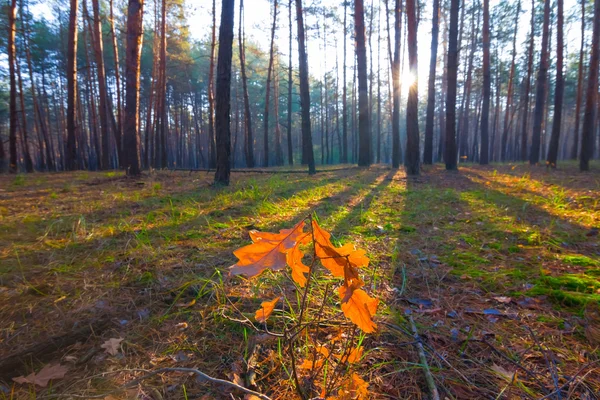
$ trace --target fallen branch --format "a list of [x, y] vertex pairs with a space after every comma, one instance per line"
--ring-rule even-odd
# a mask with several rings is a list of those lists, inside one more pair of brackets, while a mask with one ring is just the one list
[[559, 387], [554, 391], [540, 398], [539, 400], [543, 400], [548, 399], [559, 393], [577, 379], [580, 374], [586, 369], [590, 367], [599, 362], [600, 362], [600, 360], [596, 360], [591, 362], [590, 362], [583, 366], [569, 379], [562, 385]]
[[254, 396], [262, 400], [271, 400], [271, 398], [261, 393], [248, 389], [233, 382], [217, 378], [214, 378], [197, 369], [192, 368], [174, 367], [165, 367], [154, 371], [140, 370], [148, 373], [127, 383], [120, 387], [111, 391], [98, 395], [88, 395], [62, 394], [50, 396], [45, 398], [60, 398], [60, 397], [89, 399], [104, 398], [110, 395], [124, 391], [126, 389], [137, 385], [141, 382], [156, 375], [163, 373], [172, 372], [193, 373], [199, 377], [199, 381], [203, 381], [232, 388]]
[[428, 365], [426, 356], [425, 351], [412, 316], [409, 316], [409, 320], [411, 324], [414, 339], [415, 339], [420, 361], [430, 393], [432, 400], [439, 400], [439, 394], [432, 374]]

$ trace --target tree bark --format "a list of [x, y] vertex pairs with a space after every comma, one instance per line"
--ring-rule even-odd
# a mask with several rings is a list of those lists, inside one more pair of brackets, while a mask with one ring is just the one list
[[216, 154], [215, 131], [215, 113], [214, 109], [215, 105], [214, 94], [214, 74], [216, 38], [216, 0], [213, 0], [212, 13], [212, 17], [213, 21], [211, 33], [211, 43], [210, 62], [209, 71], [208, 94], [209, 112], [208, 110], [209, 138], [209, 168], [215, 168], [216, 164]]
[[407, 32], [409, 63], [409, 71], [413, 78], [413, 81], [409, 88], [407, 108], [407, 142], [405, 160], [405, 167], [408, 175], [418, 175], [420, 168], [420, 145], [418, 119], [418, 68], [417, 45], [417, 24], [415, 4], [415, 0], [407, 0], [406, 4], [407, 18]]
[[556, 167], [558, 155], [558, 150], [560, 138], [560, 134], [562, 119], [562, 114], [564, 91], [563, 64], [563, 52], [564, 48], [563, 39], [563, 0], [557, 0], [557, 49], [556, 72], [556, 76], [554, 106], [554, 117], [551, 136], [547, 158], [547, 164], [554, 168]]
[[219, 31], [219, 45], [217, 71], [215, 124], [217, 148], [216, 149], [216, 163], [215, 184], [225, 185], [229, 185], [230, 175], [231, 133], [230, 126], [230, 111], [231, 107], [230, 100], [232, 49], [234, 22], [234, 0], [222, 0], [222, 4], [221, 21]]
[[65, 158], [65, 168], [72, 171], [78, 168], [77, 155], [77, 144], [76, 140], [77, 132], [77, 111], [76, 107], [77, 91], [77, 33], [78, 29], [77, 24], [78, 0], [70, 0], [69, 29], [67, 56], [67, 140]]
[[305, 35], [302, 0], [296, 0], [296, 11], [298, 31], [299, 70], [300, 80], [300, 92], [302, 116], [302, 144], [303, 154], [302, 159], [307, 164], [311, 175], [316, 173], [314, 159], [312, 140], [310, 114], [310, 102], [309, 77], [307, 54], [306, 55]]
[[[109, 0], [110, 14], [110, 23], [111, 35], [113, 47], [113, 53], [115, 68], [115, 77], [116, 89], [117, 103], [116, 107], [117, 111], [117, 126], [115, 132], [115, 138], [121, 138], [122, 136], [123, 125], [121, 91], [120, 65], [119, 61], [119, 57], [116, 33], [115, 32], [113, 2], [113, 0]], [[109, 110], [112, 118], [112, 113], [109, 106]], [[143, 0], [141, 0], [141, 1], [143, 5]], [[154, 56], [154, 50], [153, 53]]]
[[447, 61], [447, 88], [446, 111], [445, 153], [444, 158], [447, 170], [457, 170], [457, 164], [456, 127], [456, 101], [457, 85], [458, 51], [458, 12], [460, 0], [451, 0], [449, 35], [449, 43]]
[[548, 68], [548, 50], [550, 15], [550, 0], [544, 0], [544, 15], [542, 39], [540, 61], [536, 85], [536, 97], [531, 148], [529, 160], [530, 164], [534, 165], [538, 163], [540, 159], [541, 135], [546, 99], [547, 76]]
[[140, 167], [139, 140], [139, 96], [140, 74], [140, 64], [143, 34], [143, 10], [144, 0], [129, 0], [127, 22], [126, 65], [125, 127], [124, 132], [123, 155], [125, 155], [124, 165], [127, 175], [134, 176], [140, 175], [141, 171]]
[[293, 0], [289, 0], [289, 12], [288, 16], [289, 28], [289, 49], [288, 72], [288, 97], [287, 108], [288, 106], [287, 115], [287, 139], [288, 159], [288, 163], [291, 167], [293, 164], [293, 155], [292, 132], [292, 88], [293, 84], [292, 63], [292, 42], [293, 38], [292, 25], [292, 4]]
[[267, 72], [266, 91], [265, 96], [264, 123], [263, 132], [264, 150], [263, 167], [269, 167], [269, 137], [268, 133], [269, 129], [269, 110], [270, 100], [271, 78], [273, 69], [274, 55], [274, 43], [277, 20], [278, 6], [277, 0], [274, 0], [273, 17], [270, 46], [268, 67]]
[[531, 10], [531, 32], [528, 53], [527, 75], [525, 81], [525, 87], [521, 103], [522, 103], [523, 114], [521, 132], [521, 160], [526, 161], [528, 157], [528, 129], [529, 107], [531, 84], [531, 77], [533, 73], [533, 58], [535, 31], [535, 0], [532, 0]]
[[576, 98], [575, 120], [573, 145], [571, 149], [570, 158], [574, 160], [577, 159], [579, 150], [579, 136], [580, 124], [581, 108], [583, 96], [583, 80], [584, 58], [585, 34], [585, 0], [581, 0], [581, 41], [579, 58], [578, 71], [577, 91]]
[[521, 1], [518, 0], [517, 5], [517, 9], [515, 17], [513, 39], [513, 45], [511, 59], [511, 64], [507, 92], [507, 96], [502, 135], [501, 142], [501, 161], [505, 162], [507, 158], [507, 148], [509, 129], [509, 118], [511, 111], [513, 92], [513, 84], [516, 66], [515, 62], [516, 56], [516, 42], [518, 30], [518, 24], [521, 7]]
[[481, 115], [481, 144], [480, 149], [479, 162], [481, 165], [485, 165], [489, 164], [489, 119], [490, 97], [491, 78], [490, 63], [490, 25], [489, 21], [490, 17], [489, 12], [489, 0], [483, 0], [483, 31], [482, 35], [483, 43], [483, 97]]
[[424, 164], [433, 164], [433, 133], [434, 123], [435, 101], [435, 80], [437, 60], [438, 37], [439, 31], [439, 0], [434, 0], [433, 5], [432, 28], [431, 51], [429, 71], [428, 92], [426, 122], [424, 152]]
[[348, 1], [344, 0], [343, 7], [344, 7], [343, 30], [343, 60], [342, 67], [343, 71], [342, 94], [342, 142], [341, 146], [342, 150], [341, 155], [341, 163], [348, 163], [348, 136], [347, 127], [348, 123], [347, 118], [347, 73], [346, 69], [347, 59], [347, 11]]
[[17, 100], [15, 57], [16, 53], [15, 44], [16, 22], [16, 0], [11, 0], [8, 17], [8, 40], [7, 47], [9, 67], [10, 87], [9, 114], [9, 151], [10, 155], [9, 168], [9, 173], [18, 173], [17, 137], [17, 124], [18, 124], [16, 104]]
[[371, 163], [371, 146], [369, 112], [369, 103], [367, 79], [367, 68], [364, 17], [364, 4], [363, 0], [355, 0], [355, 11], [354, 15], [355, 23], [355, 33], [358, 77], [358, 87], [359, 119], [358, 124], [359, 131], [358, 166], [369, 166]]
[[598, 73], [600, 54], [600, 0], [595, 0], [594, 5], [593, 31], [590, 61], [589, 66], [588, 84], [582, 131], [580, 158], [580, 171], [589, 171], [589, 161], [594, 152], [594, 123], [598, 93]]
[[254, 159], [254, 141], [252, 127], [252, 118], [251, 114], [247, 84], [247, 79], [245, 63], [245, 36], [243, 26], [244, 26], [243, 19], [243, 0], [240, 0], [240, 11], [238, 36], [239, 48], [240, 68], [243, 88], [245, 132], [245, 152], [246, 164], [248, 168], [254, 168], [255, 164]]

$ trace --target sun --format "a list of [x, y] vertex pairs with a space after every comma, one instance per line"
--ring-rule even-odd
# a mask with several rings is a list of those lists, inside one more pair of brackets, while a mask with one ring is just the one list
[[407, 70], [405, 70], [402, 74], [401, 78], [401, 82], [402, 86], [408, 88], [414, 84], [416, 80], [416, 78], [414, 74]]

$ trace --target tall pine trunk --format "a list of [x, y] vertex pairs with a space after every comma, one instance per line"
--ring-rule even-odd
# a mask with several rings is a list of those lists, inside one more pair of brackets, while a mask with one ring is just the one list
[[292, 4], [293, 0], [289, 0], [289, 12], [288, 16], [289, 30], [289, 49], [288, 72], [288, 88], [287, 111], [287, 141], [288, 159], [288, 163], [291, 167], [293, 164], [293, 155], [292, 132], [292, 88], [293, 84], [292, 63], [292, 42], [293, 38], [292, 27]]
[[557, 49], [556, 72], [556, 76], [554, 106], [554, 117], [551, 136], [547, 158], [547, 164], [554, 168], [556, 167], [560, 137], [560, 133], [562, 120], [562, 114], [564, 91], [563, 64], [563, 18], [563, 0], [557, 0], [558, 9], [557, 16]]
[[240, 69], [242, 81], [244, 106], [245, 145], [245, 150], [246, 166], [249, 168], [254, 168], [255, 164], [254, 159], [254, 141], [252, 127], [252, 120], [247, 83], [247, 79], [245, 63], [245, 39], [243, 17], [243, 0], [240, 0], [240, 11], [238, 36], [240, 65]]
[[420, 168], [420, 145], [418, 119], [418, 68], [417, 45], [417, 21], [415, 0], [407, 0], [406, 4], [407, 20], [407, 33], [409, 64], [409, 71], [413, 79], [413, 81], [409, 88], [406, 119], [407, 125], [407, 140], [405, 160], [405, 167], [408, 175], [418, 175]]
[[344, 0], [343, 7], [344, 5], [343, 32], [343, 61], [342, 66], [343, 72], [342, 85], [342, 129], [341, 158], [340, 163], [348, 163], [348, 136], [347, 127], [348, 123], [347, 118], [347, 70], [346, 66], [347, 62], [347, 11], [348, 1]]
[[269, 113], [271, 81], [272, 77], [274, 58], [275, 34], [277, 21], [278, 5], [277, 0], [274, 0], [273, 7], [273, 19], [271, 32], [271, 36], [268, 68], [267, 72], [266, 91], [265, 96], [264, 123], [263, 132], [264, 150], [263, 167], [269, 167], [269, 137], [268, 133], [269, 129]]
[[314, 158], [311, 129], [310, 110], [310, 100], [309, 77], [308, 64], [305, 40], [306, 42], [303, 14], [303, 9], [302, 0], [296, 0], [296, 11], [298, 31], [299, 70], [300, 80], [300, 92], [302, 116], [302, 159], [304, 163], [308, 164], [309, 174], [316, 174]]
[[579, 148], [579, 136], [580, 124], [581, 108], [583, 97], [583, 76], [585, 41], [585, 0], [581, 0], [581, 41], [579, 58], [578, 69], [577, 94], [576, 95], [575, 121], [573, 142], [570, 154], [570, 158], [574, 160], [577, 159]]
[[[121, 85], [120, 68], [119, 57], [116, 33], [115, 34], [114, 13], [113, 0], [109, 0], [110, 16], [110, 26], [112, 43], [113, 47], [113, 51], [115, 74], [116, 92], [117, 102], [116, 106], [117, 112], [117, 125], [115, 131], [115, 138], [119, 138], [122, 137], [123, 124], [121, 90]], [[112, 110], [110, 116], [112, 117]], [[141, 1], [143, 5], [143, 0]]]
[[77, 132], [77, 110], [76, 106], [77, 92], [77, 30], [78, 32], [77, 22], [78, 0], [70, 0], [69, 29], [67, 52], [67, 139], [65, 157], [65, 170], [74, 170], [78, 168], [77, 155], [77, 144], [76, 140]]
[[458, 53], [458, 12], [460, 0], [451, 0], [450, 14], [449, 37], [447, 64], [447, 87], [446, 110], [445, 154], [444, 158], [447, 170], [457, 170], [457, 164], [456, 127], [456, 105], [457, 83]]
[[489, 0], [483, 0], [483, 30], [482, 34], [483, 42], [483, 97], [481, 115], [481, 141], [479, 159], [479, 163], [486, 166], [489, 162], [489, 117], [491, 80], [490, 61], [490, 29]]
[[143, 34], [143, 10], [144, 0], [129, 0], [127, 22], [126, 65], [125, 77], [126, 83], [125, 112], [124, 139], [123, 143], [124, 167], [128, 175], [135, 176], [141, 174], [140, 163], [140, 156], [139, 151], [140, 147], [139, 132], [139, 97], [140, 75], [140, 64]]
[[516, 13], [515, 17], [511, 60], [511, 64], [507, 92], [507, 96], [502, 135], [501, 140], [501, 161], [505, 162], [507, 158], [507, 148], [509, 129], [509, 119], [511, 111], [513, 92], [513, 84], [516, 66], [515, 62], [516, 56], [516, 42], [518, 30], [518, 24], [521, 7], [521, 1], [518, 0]]
[[8, 17], [8, 40], [7, 47], [9, 67], [10, 88], [9, 111], [9, 151], [10, 155], [9, 170], [10, 173], [18, 173], [17, 137], [17, 126], [18, 122], [17, 117], [17, 96], [16, 81], [15, 58], [16, 51], [15, 47], [16, 19], [16, 0], [11, 0]]
[[596, 109], [596, 103], [598, 100], [598, 73], [600, 53], [600, 0], [595, 0], [594, 4], [593, 35], [589, 67], [588, 84], [582, 131], [580, 158], [580, 171], [589, 171], [589, 159], [593, 156], [594, 146], [594, 121]]
[[231, 77], [232, 49], [234, 25], [234, 0], [222, 0], [221, 21], [219, 31], [219, 46], [217, 66], [216, 99], [215, 120], [216, 142], [216, 161], [215, 184], [228, 185], [230, 178], [231, 134], [230, 126], [231, 94]]
[[439, 30], [439, 0], [434, 0], [433, 6], [432, 27], [431, 50], [429, 72], [427, 109], [425, 134], [424, 155], [424, 164], [433, 164], [433, 132], [434, 124], [435, 102], [435, 83], [437, 59], [438, 38]]
[[549, 59], [548, 58], [548, 51], [550, 16], [550, 0], [544, 0], [544, 14], [542, 40], [540, 60], [539, 68], [536, 83], [536, 96], [533, 127], [532, 140], [529, 162], [532, 166], [536, 164], [540, 161], [541, 139], [541, 135], [546, 99], [547, 79]]
[[214, 82], [214, 74], [216, 38], [216, 0], [213, 0], [212, 5], [212, 18], [211, 43], [210, 58], [208, 90], [208, 101], [209, 109], [208, 113], [209, 143], [209, 168], [216, 168], [216, 156], [215, 121], [215, 113], [214, 109], [215, 105]]
[[358, 156], [358, 166], [369, 166], [371, 163], [371, 143], [370, 132], [369, 109], [369, 103], [367, 77], [366, 40], [365, 36], [364, 13], [364, 4], [363, 0], [355, 0], [355, 11], [354, 15], [355, 23], [355, 34], [357, 61], [358, 79], [358, 96], [359, 110], [358, 133], [359, 137]]

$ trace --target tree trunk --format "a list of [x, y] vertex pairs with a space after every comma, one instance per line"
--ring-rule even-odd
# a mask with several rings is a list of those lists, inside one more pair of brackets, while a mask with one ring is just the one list
[[[99, 109], [100, 131], [102, 138], [102, 150], [101, 169], [110, 169], [110, 129], [108, 116], [107, 89], [105, 73], [103, 50], [102, 29], [99, 12], [99, 0], [92, 0], [93, 12], [93, 29], [91, 29], [93, 46], [95, 58], [98, 81], [99, 95]], [[117, 144], [117, 153], [121, 156], [121, 139], [115, 131], [115, 140]], [[83, 0], [84, 4], [88, 0]], [[85, 18], [90, 18], [86, 14]], [[123, 163], [121, 159], [119, 163]]]
[[490, 97], [491, 78], [490, 65], [490, 45], [489, 0], [483, 0], [483, 31], [482, 35], [483, 43], [483, 97], [481, 115], [481, 144], [480, 149], [479, 162], [481, 165], [485, 165], [489, 164], [489, 119]]
[[255, 164], [254, 159], [254, 143], [252, 127], [252, 118], [250, 108], [249, 97], [247, 85], [247, 78], [245, 64], [245, 36], [243, 26], [243, 0], [240, 0], [240, 10], [238, 38], [239, 44], [239, 48], [240, 68], [243, 88], [244, 110], [244, 122], [246, 132], [245, 137], [245, 150], [246, 164], [248, 168], [254, 168]]
[[503, 130], [501, 141], [501, 161], [505, 162], [507, 158], [507, 147], [509, 128], [509, 118], [511, 110], [513, 91], [513, 84], [516, 66], [515, 64], [516, 54], [516, 42], [518, 30], [518, 24], [521, 7], [521, 1], [518, 0], [517, 4], [517, 8], [514, 25], [513, 44], [509, 77], [507, 92], [506, 108], [504, 117]]
[[168, 126], [167, 95], [167, 82], [166, 63], [167, 49], [166, 26], [166, 17], [167, 13], [166, 4], [166, 0], [162, 0], [161, 40], [160, 63], [160, 72], [161, 78], [159, 87], [160, 97], [159, 111], [160, 121], [160, 151], [159, 156], [159, 168], [167, 168], [167, 144]]
[[307, 163], [309, 168], [309, 174], [316, 174], [314, 159], [312, 140], [310, 114], [310, 99], [309, 78], [308, 63], [306, 50], [302, 0], [296, 0], [296, 9], [298, 32], [299, 69], [300, 81], [300, 91], [302, 115], [302, 135], [303, 161]]
[[274, 55], [274, 43], [277, 20], [277, 15], [278, 11], [277, 4], [278, 6], [277, 0], [274, 0], [273, 19], [271, 33], [271, 37], [267, 75], [265, 99], [264, 119], [263, 138], [264, 150], [263, 167], [269, 167], [269, 137], [268, 133], [269, 129], [269, 114], [271, 79], [273, 69]]
[[[123, 123], [122, 111], [121, 88], [120, 68], [116, 32], [115, 34], [114, 15], [113, 4], [113, 0], [109, 0], [110, 14], [110, 25], [111, 35], [113, 47], [113, 53], [115, 68], [115, 77], [117, 101], [116, 110], [117, 108], [117, 126], [115, 132], [115, 139], [122, 137]], [[109, 106], [109, 111], [112, 119], [112, 113]], [[142, 6], [143, 4], [143, 0], [141, 0]], [[153, 53], [154, 56], [154, 50]]]
[[594, 10], [592, 44], [589, 68], [588, 84], [582, 131], [582, 135], [580, 155], [580, 171], [589, 171], [589, 159], [593, 156], [594, 146], [594, 117], [598, 93], [598, 73], [600, 53], [600, 0], [595, 0], [594, 5]]
[[279, 121], [279, 59], [278, 57], [275, 65], [273, 70], [274, 74], [274, 97], [273, 104], [274, 102], [275, 130], [275, 165], [280, 166], [284, 164], [283, 156], [282, 143], [282, 138], [280, 126]]
[[209, 71], [208, 94], [209, 112], [208, 110], [209, 138], [209, 168], [215, 168], [216, 164], [215, 119], [214, 109], [215, 105], [214, 94], [214, 65], [216, 41], [216, 0], [213, 0], [212, 15], [213, 23], [211, 33], [211, 43], [210, 62]]
[[358, 124], [359, 131], [358, 166], [369, 166], [371, 163], [371, 144], [369, 114], [369, 103], [367, 79], [367, 66], [365, 37], [364, 14], [364, 4], [363, 0], [355, 0], [355, 11], [354, 15], [355, 23], [355, 33], [358, 75], [358, 88], [359, 118]]
[[343, 31], [343, 61], [342, 66], [343, 70], [342, 95], [342, 140], [341, 149], [342, 147], [341, 156], [341, 163], [348, 163], [348, 136], [347, 127], [348, 123], [347, 118], [347, 69], [346, 65], [347, 63], [347, 11], [348, 1], [344, 0], [343, 6], [344, 8]]
[[527, 75], [525, 81], [525, 87], [521, 103], [522, 103], [523, 114], [521, 132], [521, 160], [526, 161], [528, 157], [528, 129], [529, 107], [531, 83], [531, 77], [533, 73], [533, 59], [535, 31], [535, 0], [532, 0], [531, 11], [532, 14], [531, 19], [531, 32], [528, 53], [528, 60]]
[[407, 140], [405, 162], [406, 171], [408, 175], [418, 175], [420, 167], [420, 145], [418, 119], [418, 69], [417, 46], [417, 24], [415, 4], [415, 0], [407, 0], [406, 4], [407, 18], [407, 32], [409, 63], [409, 71], [414, 80], [409, 88], [407, 108]]
[[288, 162], [291, 167], [293, 164], [293, 157], [292, 134], [292, 88], [293, 84], [292, 65], [292, 42], [293, 38], [292, 27], [292, 1], [294, 0], [289, 0], [289, 12], [288, 16], [289, 28], [289, 49], [288, 72], [288, 97], [287, 108], [288, 106], [287, 115], [287, 136], [288, 158]]
[[550, 21], [550, 0], [544, 0], [544, 15], [543, 26], [542, 43], [539, 69], [536, 84], [536, 97], [531, 148], [529, 160], [530, 164], [534, 165], [538, 163], [540, 159], [541, 135], [546, 99], [546, 89], [548, 66], [549, 62], [548, 57], [549, 25]]
[[77, 91], [77, 22], [78, 0], [70, 0], [69, 29], [67, 56], [67, 139], [65, 159], [65, 168], [68, 170], [74, 170], [78, 168], [77, 157], [77, 145], [76, 141], [77, 131], [77, 111], [76, 107]]
[[560, 133], [562, 120], [562, 112], [564, 92], [563, 63], [563, 50], [564, 46], [563, 41], [563, 0], [557, 0], [558, 11], [557, 14], [557, 49], [555, 94], [554, 103], [554, 117], [551, 136], [547, 158], [547, 164], [554, 168], [556, 167], [560, 137]]
[[10, 173], [18, 173], [17, 139], [17, 125], [18, 123], [16, 106], [17, 98], [15, 60], [16, 51], [15, 46], [16, 20], [16, 0], [11, 0], [8, 17], [8, 40], [7, 47], [9, 67], [10, 85], [9, 122], [9, 151], [10, 155], [9, 170]]
[[426, 122], [424, 152], [424, 164], [433, 164], [433, 133], [434, 123], [435, 101], [435, 80], [437, 60], [438, 37], [439, 29], [439, 0], [434, 0], [433, 5], [432, 28], [431, 51], [429, 71], [428, 92]]
[[400, 132], [400, 104], [401, 98], [400, 75], [400, 54], [402, 23], [402, 0], [395, 0], [394, 13], [394, 48], [392, 66], [393, 107], [392, 110], [392, 168], [399, 168], [401, 155]]
[[143, 10], [144, 0], [129, 0], [127, 22], [126, 65], [126, 86], [124, 140], [123, 145], [124, 167], [128, 175], [135, 176], [141, 173], [140, 165], [139, 144], [139, 97], [140, 75], [140, 64], [143, 34]]
[[444, 61], [444, 66], [442, 76], [442, 84], [439, 105], [439, 127], [440, 131], [437, 152], [437, 157], [438, 161], [442, 161], [444, 158], [446, 135], [446, 127], [445, 108], [444, 108], [446, 97], [447, 86], [448, 60], [447, 56], [448, 30], [448, 19], [444, 17], [444, 34], [442, 44], [443, 46], [442, 57]]
[[458, 12], [460, 0], [451, 0], [450, 15], [449, 38], [449, 43], [447, 61], [447, 88], [446, 111], [445, 153], [444, 158], [447, 170], [457, 170], [457, 164], [456, 127], [456, 106], [458, 47], [457, 39], [458, 33]]
[[215, 184], [225, 185], [229, 185], [230, 175], [231, 133], [230, 128], [230, 98], [232, 50], [234, 23], [234, 0], [222, 0], [222, 4], [221, 21], [219, 31], [219, 45], [217, 71], [215, 124], [217, 148], [216, 149], [216, 163]]
[[573, 144], [571, 149], [570, 158], [574, 160], [577, 159], [579, 150], [579, 131], [580, 125], [581, 107], [583, 96], [583, 75], [584, 57], [585, 35], [585, 0], [581, 0], [581, 41], [579, 59], [577, 88], [576, 103], [575, 116], [574, 137]]

